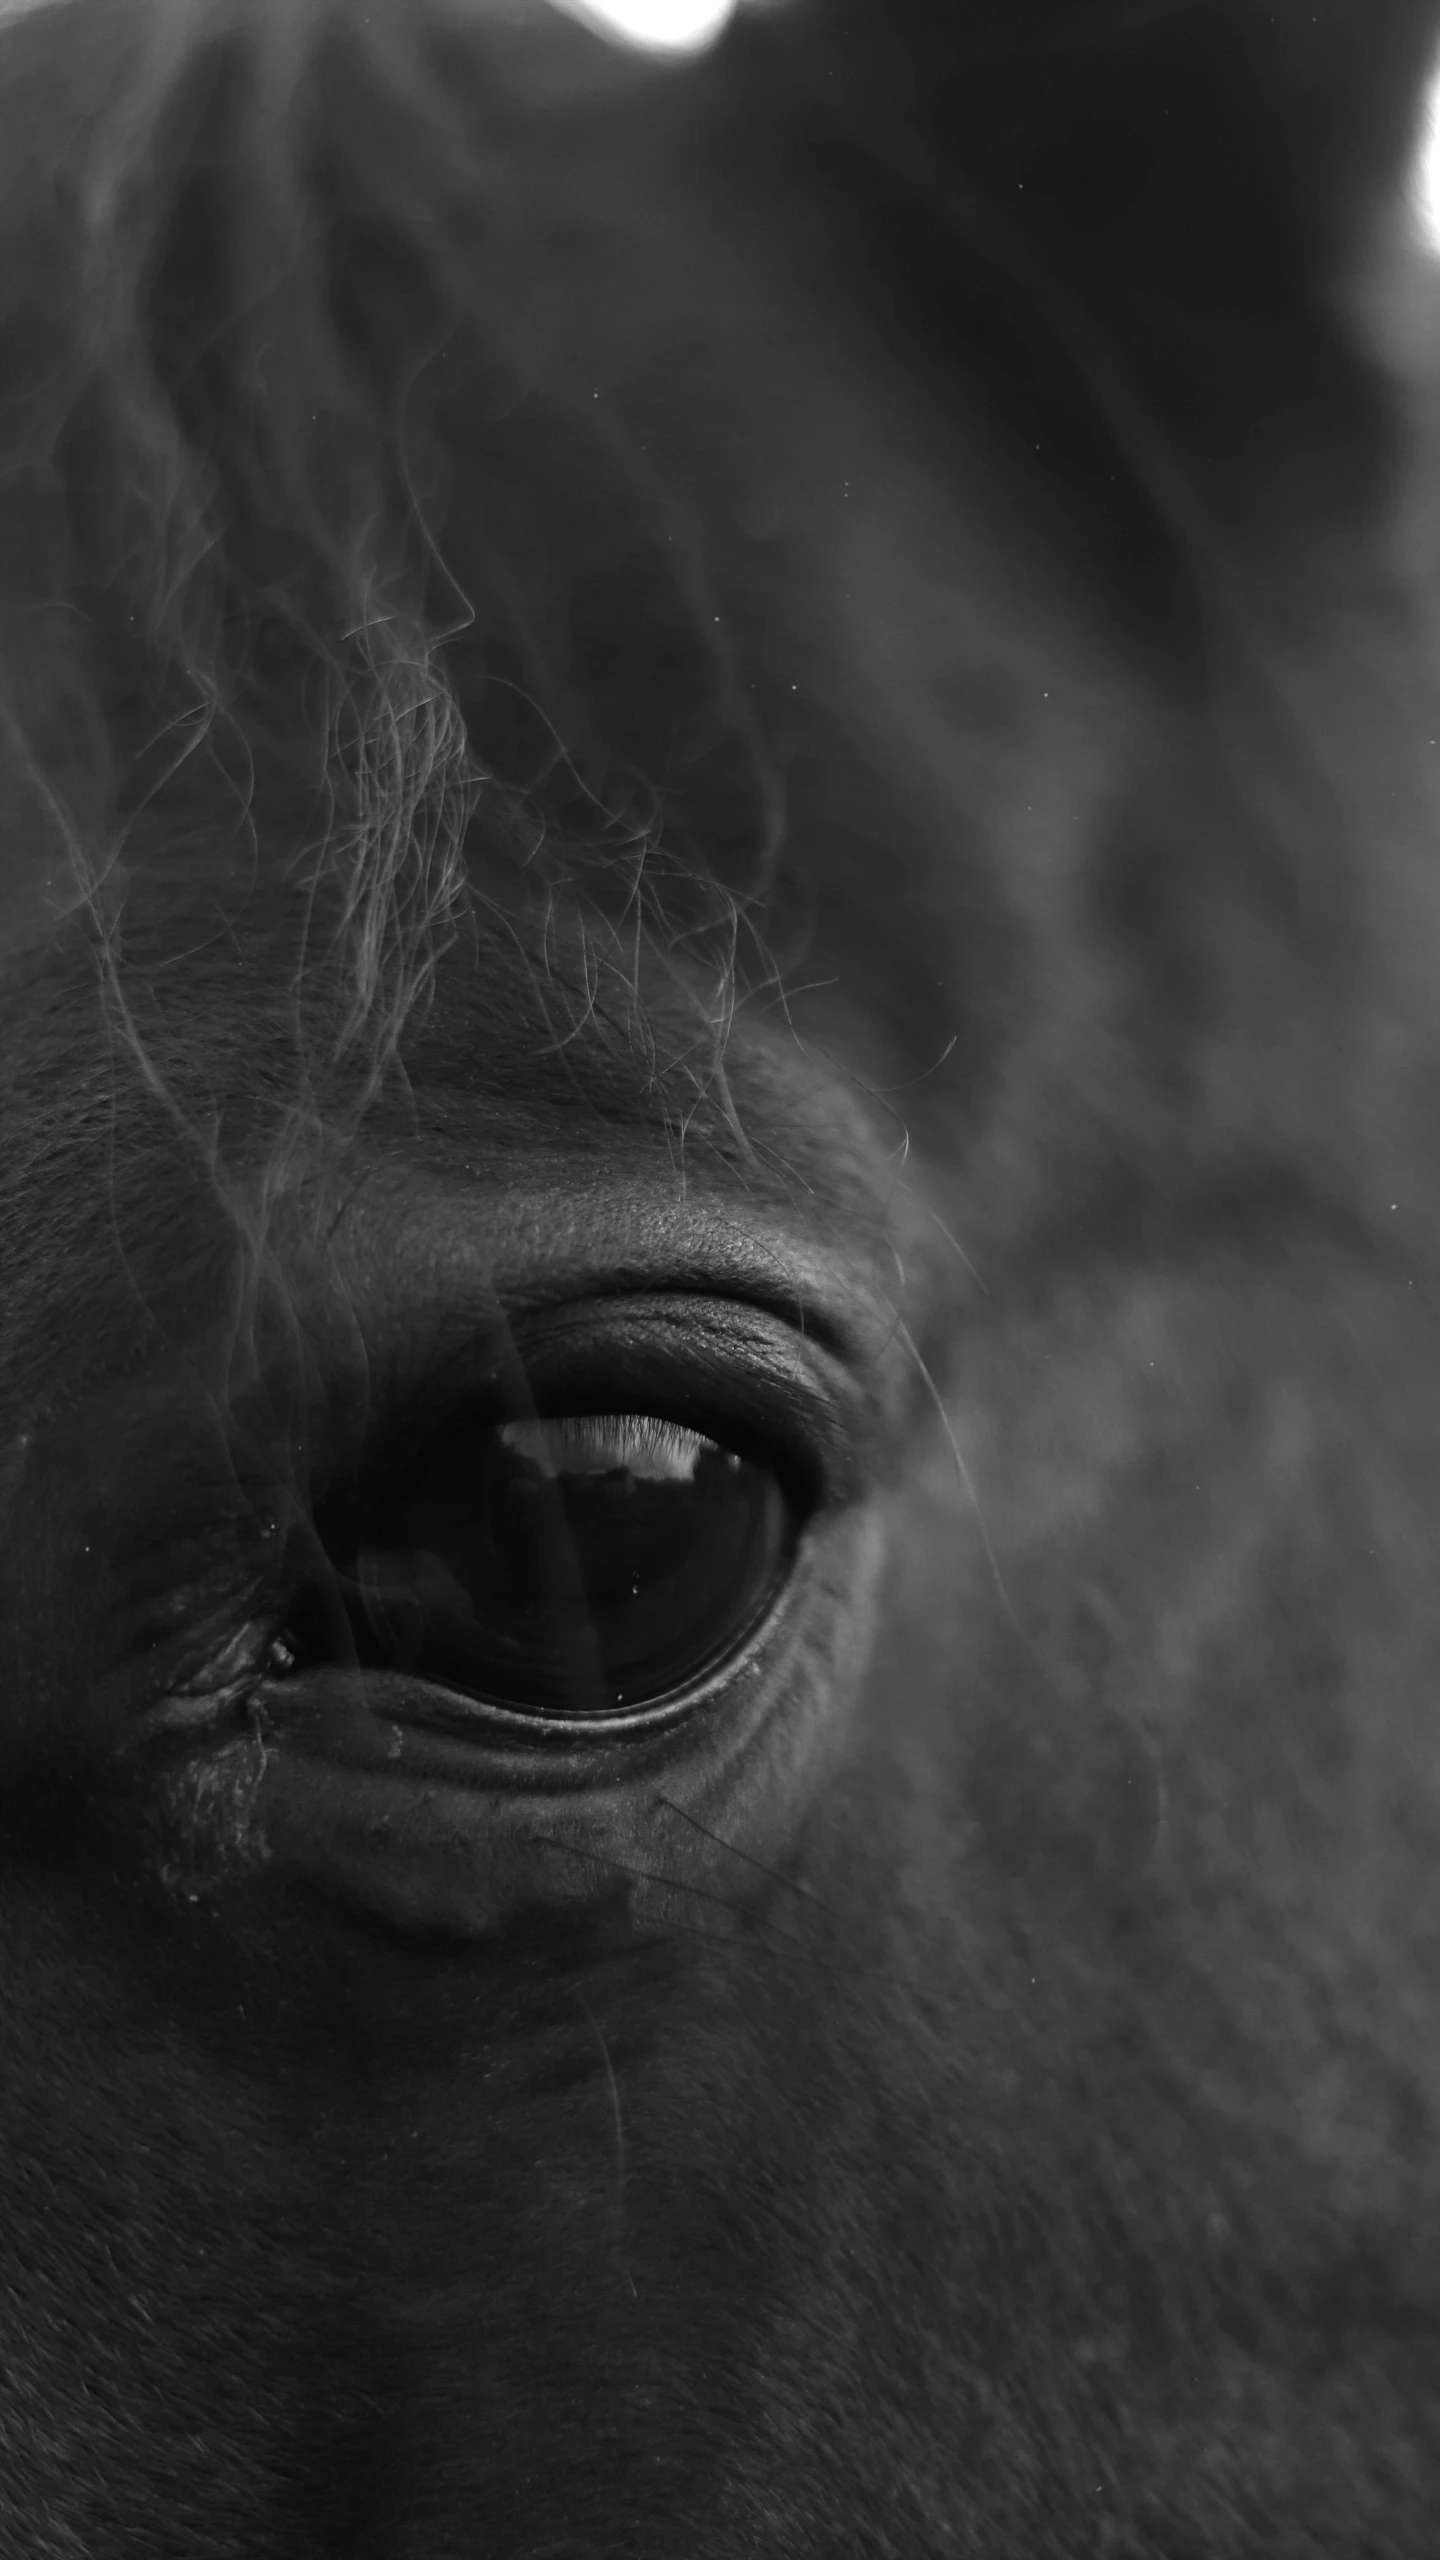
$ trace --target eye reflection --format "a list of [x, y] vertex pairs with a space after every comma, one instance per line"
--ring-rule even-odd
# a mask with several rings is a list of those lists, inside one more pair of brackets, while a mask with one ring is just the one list
[[358, 1643], [373, 1658], [538, 1716], [600, 1716], [663, 1699], [717, 1666], [757, 1626], [786, 1576], [796, 1536], [791, 1507], [771, 1470], [696, 1432], [654, 1416], [621, 1414], [529, 1419], [486, 1425], [452, 1441], [416, 1468], [373, 1514], [354, 1561], [351, 1587]]

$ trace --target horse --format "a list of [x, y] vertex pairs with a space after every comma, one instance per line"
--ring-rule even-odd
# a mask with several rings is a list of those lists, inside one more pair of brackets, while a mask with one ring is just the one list
[[771, 0], [688, 56], [629, 48], [529, 0], [48, 0], [0, 21], [0, 1983], [0, 2550], [7, 2560], [959, 2560], [1423, 2560], [1440, 2498], [1440, 1576], [1440, 1274], [1434, 281], [1405, 196], [1439, 25], [1430, 2]]

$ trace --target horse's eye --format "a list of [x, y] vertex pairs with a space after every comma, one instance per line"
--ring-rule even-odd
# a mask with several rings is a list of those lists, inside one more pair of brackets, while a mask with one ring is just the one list
[[478, 1427], [435, 1452], [386, 1497], [364, 1529], [346, 1580], [353, 1635], [363, 1656], [536, 1716], [595, 1717], [644, 1706], [685, 1689], [735, 1651], [766, 1613], [788, 1571], [797, 1529], [792, 1506], [770, 1468], [674, 1422], [625, 1413], [511, 1421]]

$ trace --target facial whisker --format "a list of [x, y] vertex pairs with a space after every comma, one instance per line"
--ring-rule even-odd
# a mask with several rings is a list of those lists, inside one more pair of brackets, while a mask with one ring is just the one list
[[810, 1887], [726, 1840], [662, 1793], [654, 1799], [713, 1844], [831, 1916], [835, 1916], [830, 1905]]

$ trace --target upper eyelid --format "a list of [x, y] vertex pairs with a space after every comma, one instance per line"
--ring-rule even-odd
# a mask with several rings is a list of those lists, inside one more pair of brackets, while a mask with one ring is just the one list
[[874, 1433], [876, 1414], [866, 1383], [820, 1341], [747, 1302], [649, 1292], [574, 1302], [511, 1324], [503, 1346], [476, 1344], [466, 1359], [449, 1364], [411, 1402], [415, 1454], [425, 1447], [424, 1415], [443, 1428], [447, 1385], [454, 1397], [449, 1418], [458, 1421], [466, 1406], [478, 1419], [495, 1419], [508, 1399], [511, 1414], [541, 1417], [582, 1409], [635, 1414], [645, 1410], [728, 1444], [733, 1439], [772, 1444], [772, 1454], [803, 1464], [813, 1461], [831, 1493], [842, 1491]]
[[598, 1197], [577, 1168], [575, 1199], [584, 1209], [557, 1251], [554, 1192], [508, 1184], [496, 1195], [482, 1189], [455, 1195], [441, 1182], [419, 1186], [377, 1162], [346, 1219], [362, 1267], [379, 1274], [434, 1331], [478, 1333], [506, 1320], [524, 1326], [556, 1309], [612, 1299], [690, 1299], [753, 1308], [822, 1345], [851, 1366], [864, 1366], [894, 1326], [890, 1296], [853, 1257], [819, 1237], [800, 1239], [733, 1201], [681, 1205], [646, 1182], [616, 1178]]

